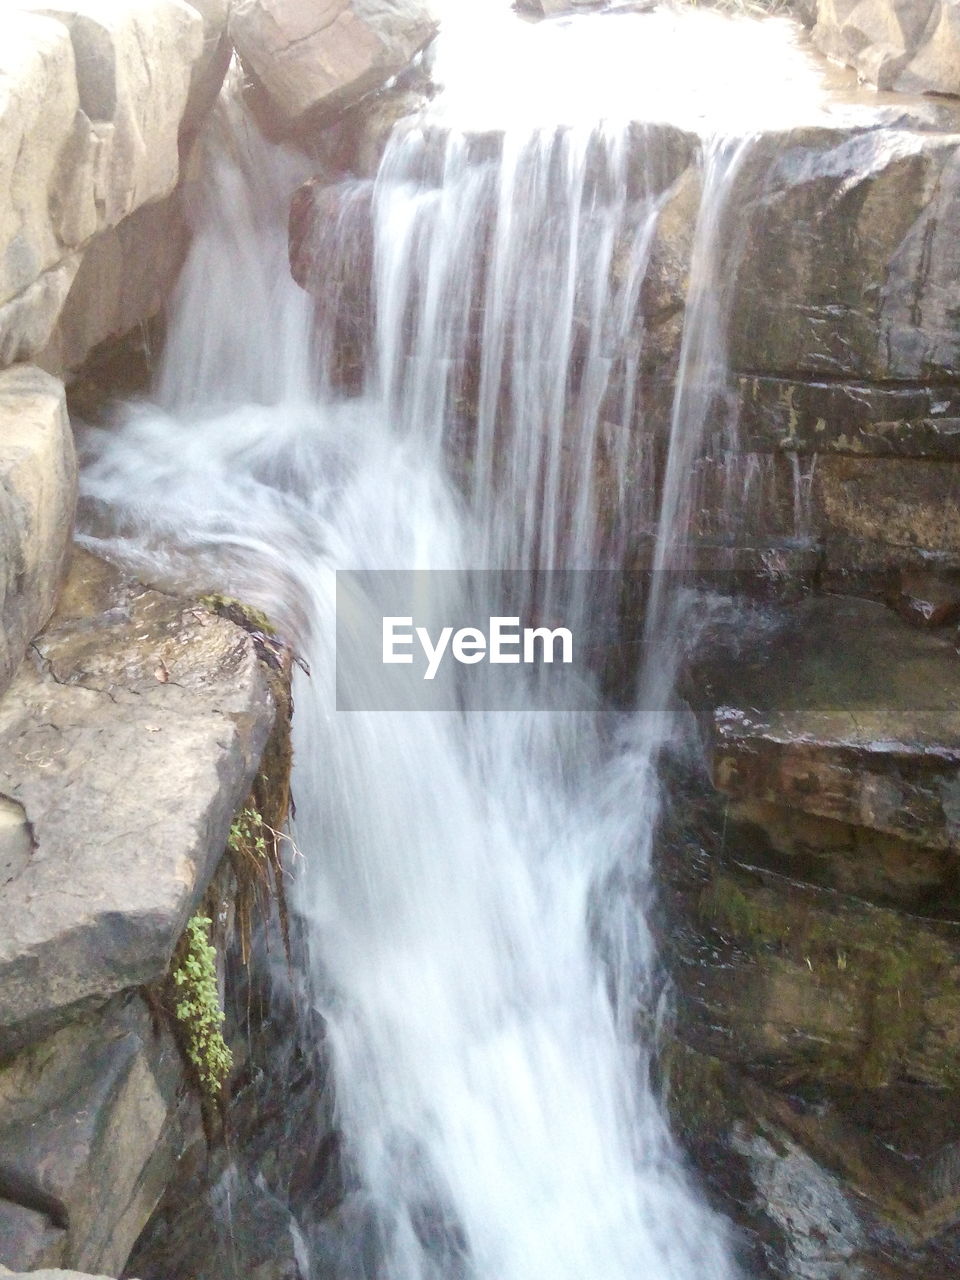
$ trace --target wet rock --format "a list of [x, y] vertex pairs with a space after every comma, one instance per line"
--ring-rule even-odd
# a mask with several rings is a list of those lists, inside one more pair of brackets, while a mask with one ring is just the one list
[[720, 1058], [763, 1065], [780, 1083], [803, 1081], [878, 1088], [904, 1079], [953, 1090], [960, 1086], [960, 998], [955, 985], [960, 972], [960, 927], [951, 922], [926, 921], [754, 869], [728, 866], [715, 872], [697, 900], [697, 917], [714, 941], [714, 954], [697, 968], [683, 969], [677, 981], [698, 1025], [695, 1042]]
[[[13, 1267], [65, 1265], [120, 1274], [134, 1241], [174, 1172], [183, 1136], [179, 1096], [183, 1086], [183, 1064], [169, 1032], [153, 1024], [150, 1012], [139, 996], [119, 996], [91, 1019], [64, 1028], [0, 1067], [0, 1215], [0, 1260]], [[35, 1219], [40, 1227], [31, 1235], [23, 1228]]]
[[913, 385], [802, 380], [742, 374], [737, 380], [741, 437], [744, 447], [763, 451], [772, 449], [803, 455], [828, 452], [860, 456], [960, 459], [960, 384]]
[[960, 567], [960, 503], [958, 499], [955, 464], [925, 459], [866, 459], [829, 455], [818, 456], [812, 478], [813, 521], [823, 543], [827, 568], [833, 575], [878, 576], [904, 565], [919, 568], [925, 563], [948, 569]]
[[7, 923], [0, 941], [0, 1053], [8, 1054], [121, 991], [161, 977], [187, 920], [205, 891], [225, 846], [231, 819], [247, 795], [275, 715], [267, 675], [245, 630], [184, 600], [129, 582], [87, 554], [78, 554], [56, 618], [37, 642], [0, 704], [0, 794], [18, 808], [32, 845], [29, 860], [0, 890], [0, 908]]
[[800, 602], [773, 648], [745, 663], [716, 694], [720, 703], [713, 724], [713, 776], [716, 787], [733, 799], [786, 806], [810, 814], [875, 830], [932, 849], [960, 851], [960, 720], [960, 666], [949, 638], [913, 629], [877, 603], [830, 597]]
[[427, 0], [331, 0], [319, 7], [310, 0], [237, 0], [230, 16], [230, 32], [241, 58], [263, 87], [276, 110], [289, 126], [299, 122], [309, 112], [315, 121], [326, 120], [381, 86], [405, 68], [436, 32], [437, 20]]
[[[674, 810], [659, 843], [662, 953], [677, 988], [674, 1026], [666, 1033], [661, 1064], [665, 1098], [676, 1132], [707, 1180], [708, 1191], [740, 1227], [746, 1273], [819, 1280], [937, 1278], [954, 1272], [960, 1243], [960, 1095], [951, 1019], [940, 1002], [955, 991], [958, 924], [877, 907], [854, 892], [839, 892], [762, 870], [759, 840], [744, 841], [741, 825], [716, 812], [707, 796]], [[868, 841], [860, 850], [864, 867], [873, 857]]]
[[888, 602], [908, 621], [919, 627], [934, 628], [957, 622], [960, 618], [960, 578], [956, 574], [938, 573], [932, 571], [906, 570], [900, 572], [898, 585], [891, 593]]
[[960, 14], [953, 0], [818, 0], [814, 42], [822, 51], [856, 69], [861, 79], [880, 88], [916, 93], [960, 94]]
[[133, 1251], [127, 1268], [143, 1280], [222, 1280], [225, 1255], [230, 1257], [237, 1274], [268, 1280], [295, 1280], [307, 1274], [304, 1239], [311, 1224], [324, 1218], [342, 1199], [339, 1154], [322, 1020], [308, 1013], [312, 1000], [302, 981], [305, 941], [299, 920], [292, 920], [292, 967], [286, 967], [276, 918], [257, 936], [252, 960], [245, 964], [234, 949], [227, 954], [225, 1035], [234, 1053], [228, 1145], [208, 1152], [202, 1133], [196, 1130], [184, 1150], [177, 1171]]
[[960, 868], [949, 850], [935, 849], [851, 823], [822, 818], [782, 804], [752, 801], [729, 802], [724, 823], [729, 848], [745, 863], [776, 871], [789, 878], [863, 898], [877, 905], [898, 907], [919, 915], [960, 917]]
[[76, 462], [62, 385], [36, 368], [22, 365], [0, 372], [0, 693], [9, 684], [31, 638], [51, 616], [62, 581], [72, 529], [76, 497]]
[[291, 203], [289, 230], [291, 270], [295, 280], [314, 298], [318, 332], [326, 335], [327, 350], [322, 353], [334, 385], [356, 392], [360, 389], [374, 327], [372, 280], [374, 242], [372, 217], [373, 187], [372, 180], [349, 180], [332, 186], [319, 178], [298, 188]]
[[952, 283], [958, 271], [957, 188], [960, 181], [960, 139], [955, 135], [894, 128], [862, 131], [808, 130], [762, 139], [744, 170], [743, 218], [747, 248], [734, 297], [730, 347], [733, 366], [744, 373], [797, 379], [823, 375], [857, 381], [912, 380], [921, 384], [955, 378], [960, 362], [960, 328], [952, 301]]

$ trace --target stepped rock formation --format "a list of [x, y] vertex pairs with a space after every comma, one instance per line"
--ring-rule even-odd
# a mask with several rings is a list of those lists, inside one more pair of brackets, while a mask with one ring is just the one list
[[[953, 633], [917, 631], [878, 602], [885, 595], [917, 623], [951, 626], [960, 606], [949, 575], [960, 569], [960, 323], [957, 302], [960, 114], [950, 103], [889, 105], [885, 128], [833, 124], [763, 139], [742, 175], [743, 258], [733, 299], [728, 393], [738, 405], [742, 443], [774, 491], [754, 548], [776, 577], [800, 540], [805, 575], [873, 598], [800, 604], [792, 617], [813, 669], [765, 655], [792, 680], [761, 698], [753, 685], [714, 681], [701, 706], [717, 795], [703, 800], [705, 831], [678, 822], [663, 850], [668, 918], [681, 924], [663, 944], [686, 1009], [666, 1054], [669, 1104], [688, 1143], [757, 1236], [773, 1273], [822, 1280], [891, 1275], [943, 1279], [960, 1258], [957, 850], [958, 705]], [[0, 18], [0, 899], [0, 1259], [13, 1268], [67, 1265], [119, 1273], [156, 1204], [163, 1206], [142, 1248], [160, 1273], [192, 1243], [212, 1269], [225, 1244], [207, 1220], [199, 1110], [170, 1028], [155, 1023], [141, 989], [163, 978], [184, 925], [209, 891], [229, 917], [237, 892], [220, 858], [284, 706], [250, 631], [188, 599], [133, 581], [81, 552], [70, 557], [77, 470], [63, 387], [98, 347], [155, 317], [169, 294], [188, 239], [183, 198], [192, 145], [222, 81], [233, 42], [288, 135], [308, 126], [314, 143], [371, 180], [392, 118], [422, 101], [403, 87], [369, 100], [327, 136], [320, 129], [406, 68], [436, 27], [424, 0], [236, 0], [228, 24], [228, 0], [16, 1]], [[960, 93], [957, 0], [820, 0], [816, 43], [882, 89]], [[639, 368], [651, 433], [663, 432], [680, 347], [690, 248], [701, 187], [693, 137], [663, 126], [662, 207], [640, 303], [646, 325]], [[324, 172], [295, 199], [291, 247], [295, 273], [342, 325], [344, 383], [356, 385], [369, 316], [360, 282], [371, 255], [361, 215], [372, 190]], [[296, 1274], [290, 1212], [263, 1192], [236, 1234], [252, 1275]], [[249, 1196], [272, 1160], [307, 1202], [324, 1162], [320, 1142], [277, 1154], [262, 1138], [263, 1098], [249, 1085], [243, 1124], [258, 1161], [242, 1172]], [[341, 277], [315, 247], [348, 206], [353, 255]], [[304, 1068], [299, 1084], [305, 1134], [318, 1084]], [[548, 16], [586, 7], [566, 0], [532, 0], [525, 8]], [[817, 692], [810, 706], [789, 703], [802, 675]], [[864, 671], [881, 705], [855, 702]]]

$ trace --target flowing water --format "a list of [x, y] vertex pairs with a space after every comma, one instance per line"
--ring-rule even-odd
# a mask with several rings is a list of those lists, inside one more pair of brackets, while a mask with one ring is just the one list
[[[155, 397], [88, 438], [84, 488], [89, 510], [109, 511], [114, 532], [92, 541], [129, 561], [228, 589], [276, 612], [310, 663], [295, 685], [296, 910], [307, 920], [312, 986], [327, 1027], [344, 1148], [376, 1237], [370, 1274], [396, 1280], [722, 1280], [735, 1274], [726, 1227], [702, 1202], [686, 1176], [648, 1077], [659, 983], [649, 927], [651, 850], [658, 812], [657, 756], [669, 732], [682, 612], [670, 580], [692, 518], [695, 466], [723, 368], [729, 198], [748, 147], [747, 104], [733, 109], [731, 58], [754, 63], [757, 94], [792, 80], [812, 99], [816, 78], [776, 25], [728, 24], [707, 15], [608, 18], [533, 28], [491, 3], [488, 24], [442, 40], [437, 71], [448, 87], [424, 118], [395, 130], [366, 203], [372, 225], [371, 323], [361, 395], [332, 391], [311, 337], [313, 306], [287, 272], [286, 207], [306, 163], [263, 142], [234, 106], [212, 141], [192, 252], [179, 286]], [[495, 713], [465, 690], [456, 710], [337, 712], [337, 684], [375, 706], [382, 673], [341, 648], [335, 671], [336, 570], [617, 569], [637, 528], [651, 535], [656, 576], [648, 609], [640, 710], [613, 714], [593, 692], [592, 710], [547, 712], [518, 675], [513, 710]], [[701, 208], [693, 241], [685, 331], [659, 498], [652, 493], [648, 439], [610, 428], [644, 415], [634, 371], [643, 339], [637, 305], [667, 187], [658, 177], [657, 136], [629, 126], [670, 112], [699, 130], [710, 98], [731, 103], [728, 123], [703, 143]], [[364, 1275], [350, 1243], [323, 1229], [313, 1231], [316, 1275]], [[672, 84], [681, 52], [709, 82], [678, 96]], [[588, 593], [573, 602], [574, 625], [605, 604]], [[499, 73], [477, 73], [487, 42], [499, 50]], [[476, 146], [470, 138], [505, 126], [496, 146]], [[377, 616], [377, 598], [354, 598], [351, 607]], [[436, 607], [456, 609], [459, 577]]]

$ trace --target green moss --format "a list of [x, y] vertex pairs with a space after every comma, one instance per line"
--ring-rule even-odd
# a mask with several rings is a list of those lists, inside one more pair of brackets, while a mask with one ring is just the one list
[[917, 1068], [910, 1058], [920, 1052], [928, 1078], [944, 1084], [954, 1083], [946, 1052], [924, 1049], [925, 1002], [930, 992], [951, 989], [947, 977], [953, 970], [956, 951], [927, 924], [888, 909], [873, 907], [837, 896], [830, 900], [785, 882], [775, 887], [719, 872], [701, 893], [698, 908], [703, 923], [734, 943], [774, 982], [775, 967], [783, 964], [794, 987], [806, 979], [817, 993], [807, 1011], [820, 999], [829, 1026], [828, 1010], [842, 1000], [860, 1011], [865, 1038], [856, 1057], [831, 1053], [830, 1032], [825, 1029], [814, 1072], [822, 1077], [839, 1077], [867, 1087], [883, 1087]]
[[256, 631], [268, 636], [276, 636], [276, 628], [265, 612], [237, 599], [218, 593], [210, 593], [199, 598], [198, 603], [210, 612], [215, 613], [250, 631]]
[[731, 1086], [732, 1070], [728, 1064], [695, 1050], [674, 1038], [661, 1047], [660, 1069], [666, 1106], [677, 1130], [689, 1140], [703, 1140], [725, 1132], [741, 1113]]
[[225, 1017], [220, 1001], [217, 978], [215, 949], [210, 940], [211, 920], [208, 916], [196, 915], [188, 921], [171, 975], [174, 991], [173, 1013], [185, 1056], [193, 1071], [202, 1099], [219, 1107], [232, 1065], [232, 1053], [223, 1038], [222, 1027]]
[[702, 894], [700, 901], [700, 914], [707, 924], [722, 933], [728, 932], [740, 940], [763, 946], [780, 946], [789, 939], [790, 927], [782, 910], [765, 902], [757, 895], [748, 896], [727, 876], [716, 876]]

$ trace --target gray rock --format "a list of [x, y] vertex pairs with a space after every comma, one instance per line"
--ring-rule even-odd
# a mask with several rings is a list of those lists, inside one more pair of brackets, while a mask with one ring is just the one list
[[741, 266], [732, 309], [731, 360], [738, 371], [796, 379], [821, 376], [863, 381], [955, 379], [960, 363], [960, 327], [953, 299], [960, 260], [957, 189], [960, 184], [960, 135], [886, 129], [863, 132], [809, 130], [784, 138], [766, 138], [756, 148], [744, 176], [743, 219], [746, 250]]
[[932, 849], [960, 852], [960, 670], [952, 641], [939, 633], [918, 631], [880, 605], [863, 600], [829, 597], [804, 601], [791, 612], [786, 632], [777, 639], [776, 650], [718, 678], [718, 707], [714, 720], [713, 775], [719, 790], [734, 799], [781, 805], [835, 821], [851, 823]]
[[121, 991], [161, 977], [188, 918], [204, 892], [225, 847], [231, 819], [247, 795], [275, 715], [266, 675], [247, 632], [191, 603], [123, 580], [91, 556], [78, 555], [58, 613], [0, 703], [0, 794], [22, 810], [20, 848], [28, 835], [33, 851], [19, 873], [0, 888], [0, 909], [7, 924], [0, 940], [0, 1054], [9, 1053]]
[[897, 90], [912, 93], [960, 94], [960, 7], [955, 0], [818, 0], [813, 40], [822, 51], [856, 69], [861, 79], [883, 90]]
[[[127, 7], [104, 0], [15, 0], [5, 16], [0, 71], [8, 88], [0, 108], [0, 171], [6, 175], [0, 198], [0, 365], [37, 358], [59, 340], [56, 326], [87, 248], [143, 206], [169, 196], [177, 184], [183, 140], [193, 136], [214, 99], [229, 58], [224, 0], [199, 0], [197, 7], [177, 0], [150, 0]], [[136, 247], [149, 247], [157, 277], [169, 270], [171, 258], [164, 235]], [[125, 291], [112, 284], [117, 297], [104, 303], [119, 314], [127, 307], [138, 273], [133, 273]], [[89, 323], [90, 345], [112, 335], [110, 329], [100, 333]], [[103, 276], [103, 251], [85, 274]], [[77, 321], [68, 322], [76, 339]]]
[[328, 117], [346, 108], [403, 70], [434, 34], [438, 22], [427, 0], [325, 0], [320, 6], [313, 0], [237, 0], [230, 16], [230, 33], [243, 61], [256, 76], [284, 120], [291, 125], [309, 112]]
[[112, 1278], [104, 1276], [96, 1276], [71, 1270], [53, 1269], [46, 1269], [27, 1272], [15, 1272], [0, 1266], [0, 1275], [8, 1276], [12, 1280], [112, 1280]]
[[[87, 1021], [72, 1024], [30, 1048], [0, 1069], [0, 1195], [0, 1260], [20, 1268], [59, 1264], [120, 1274], [132, 1246], [175, 1169], [183, 1137], [178, 1110], [184, 1075], [182, 1062], [168, 1029], [153, 1026], [151, 1016], [141, 998], [120, 996]], [[44, 1226], [29, 1237], [22, 1227], [37, 1217]], [[19, 1215], [20, 1230], [11, 1230]]]
[[0, 693], [9, 683], [30, 639], [51, 616], [62, 581], [72, 529], [76, 499], [76, 462], [62, 385], [33, 366], [18, 365], [0, 372]]
[[145, 205], [118, 224], [95, 237], [86, 250], [47, 341], [37, 358], [39, 364], [69, 379], [99, 344], [123, 336], [160, 313], [180, 270], [186, 252], [188, 235], [180, 188], [166, 199]]

